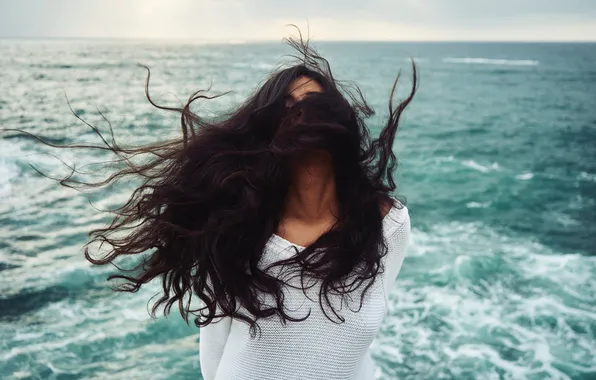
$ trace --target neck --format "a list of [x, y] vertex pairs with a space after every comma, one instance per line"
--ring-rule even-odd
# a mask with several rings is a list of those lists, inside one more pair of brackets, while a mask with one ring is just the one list
[[314, 222], [328, 219], [338, 214], [338, 203], [336, 191], [336, 185], [333, 167], [331, 157], [325, 152], [312, 153], [296, 161], [292, 169], [292, 178], [290, 187], [288, 192], [284, 209], [284, 217], [289, 218], [297, 219], [307, 222]]

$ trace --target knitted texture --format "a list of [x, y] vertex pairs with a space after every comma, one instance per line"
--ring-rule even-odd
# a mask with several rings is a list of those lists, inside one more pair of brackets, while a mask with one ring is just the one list
[[[388, 247], [388, 252], [381, 262], [382, 269], [364, 297], [360, 311], [360, 295], [366, 284], [343, 298], [330, 293], [331, 305], [345, 321], [341, 323], [330, 308], [325, 304], [325, 311], [332, 321], [327, 318], [320, 306], [318, 295], [320, 288], [317, 284], [305, 290], [301, 288], [299, 278], [295, 272], [283, 267], [274, 268], [276, 275], [281, 277], [289, 284], [284, 289], [286, 313], [293, 317], [304, 317], [310, 311], [310, 315], [305, 321], [282, 324], [278, 316], [257, 320], [261, 329], [253, 339], [250, 335], [247, 323], [226, 317], [219, 319], [200, 329], [200, 364], [204, 380], [295, 380], [310, 379], [331, 380], [335, 379], [374, 380], [375, 365], [369, 353], [369, 348], [379, 330], [387, 311], [388, 297], [402, 265], [410, 234], [410, 220], [407, 206], [392, 207], [383, 220], [383, 234]], [[296, 249], [305, 249], [273, 234], [268, 242], [260, 265], [265, 266], [293, 254]], [[273, 297], [263, 296], [263, 302], [274, 305]]]

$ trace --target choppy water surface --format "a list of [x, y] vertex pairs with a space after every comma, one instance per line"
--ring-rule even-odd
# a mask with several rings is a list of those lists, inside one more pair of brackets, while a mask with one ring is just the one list
[[[413, 224], [413, 243], [391, 296], [391, 310], [372, 348], [381, 379], [596, 379], [596, 65], [596, 44], [493, 44], [319, 43], [319, 48], [329, 59], [338, 77], [357, 81], [380, 115], [370, 120], [375, 132], [384, 113], [392, 80], [400, 67], [409, 74], [408, 57], [414, 56], [421, 74], [420, 93], [405, 115], [395, 147], [399, 157], [400, 193], [407, 197]], [[66, 169], [50, 153], [79, 166], [107, 158], [74, 151], [55, 151], [22, 136], [1, 134], [0, 143], [0, 379], [199, 379], [198, 329], [187, 326], [178, 315], [152, 321], [147, 312], [148, 299], [159, 290], [156, 283], [135, 294], [113, 294], [104, 279], [114, 268], [91, 268], [80, 252], [88, 231], [108, 221], [88, 203], [87, 198], [38, 175], [28, 164], [60, 176]], [[235, 90], [223, 99], [203, 105], [205, 114], [214, 114], [242, 101], [289, 52], [282, 44], [236, 45], [60, 40], [0, 40], [0, 126], [24, 128], [58, 142], [98, 141], [67, 109], [65, 91], [77, 113], [104, 129], [96, 106], [111, 120], [122, 143], [145, 143], [178, 133], [177, 117], [150, 107], [143, 94], [144, 70], [135, 64], [148, 64], [153, 72], [153, 94], [158, 102], [175, 104], [195, 90], [213, 85], [213, 91]], [[96, 208], [115, 207], [127, 198], [131, 185], [126, 185], [91, 195]]]

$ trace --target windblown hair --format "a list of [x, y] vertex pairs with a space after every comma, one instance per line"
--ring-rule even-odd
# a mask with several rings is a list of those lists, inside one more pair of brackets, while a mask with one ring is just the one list
[[[401, 114], [414, 96], [417, 86], [416, 68], [413, 62], [412, 88], [408, 96], [395, 106], [393, 100], [399, 74], [393, 85], [390, 96], [388, 118], [377, 139], [370, 136], [364, 120], [374, 113], [355, 84], [348, 85], [335, 79], [326, 60], [300, 36], [284, 40], [297, 52], [291, 56], [296, 62], [271, 74], [264, 84], [238, 108], [215, 121], [205, 119], [189, 109], [195, 101], [215, 98], [204, 91], [195, 92], [181, 109], [157, 105], [149, 94], [149, 70], [145, 88], [147, 99], [157, 108], [181, 114], [182, 137], [140, 147], [122, 147], [117, 144], [110, 126], [111, 139], [106, 139], [98, 129], [84, 121], [101, 138], [101, 145], [64, 145], [54, 144], [22, 130], [45, 144], [60, 148], [100, 149], [111, 151], [123, 168], [99, 182], [83, 182], [68, 176], [60, 180], [61, 185], [75, 188], [107, 186], [125, 177], [141, 178], [142, 182], [126, 203], [112, 212], [117, 214], [107, 227], [92, 230], [84, 251], [87, 260], [98, 265], [113, 264], [121, 257], [128, 255], [143, 257], [135, 267], [109, 276], [108, 280], [117, 279], [120, 283], [114, 290], [132, 292], [156, 278], [161, 277], [163, 292], [152, 308], [152, 317], [161, 305], [166, 315], [176, 303], [187, 324], [189, 315], [194, 314], [197, 327], [207, 325], [217, 318], [229, 316], [249, 323], [253, 335], [258, 327], [258, 319], [278, 315], [284, 323], [302, 321], [308, 317], [297, 318], [287, 314], [283, 305], [283, 281], [259, 265], [266, 244], [280, 223], [285, 199], [291, 182], [290, 164], [315, 149], [330, 152], [335, 173], [339, 212], [337, 223], [313, 243], [291, 257], [273, 264], [294, 267], [302, 280], [309, 277], [320, 283], [319, 302], [324, 312], [331, 293], [344, 295], [364, 285], [363, 298], [380, 269], [381, 259], [387, 251], [382, 232], [382, 204], [395, 204], [391, 195], [396, 189], [393, 174], [397, 164], [392, 148]], [[323, 89], [290, 106], [286, 102], [290, 82], [304, 75], [317, 82]], [[107, 243], [110, 252], [97, 257], [89, 251], [93, 243]], [[263, 292], [276, 298], [276, 306], [265, 305], [260, 296]], [[144, 155], [150, 159], [143, 164], [133, 163], [132, 158]], [[197, 295], [202, 307], [191, 308], [191, 299]], [[336, 317], [343, 322], [342, 317], [331, 307]]]

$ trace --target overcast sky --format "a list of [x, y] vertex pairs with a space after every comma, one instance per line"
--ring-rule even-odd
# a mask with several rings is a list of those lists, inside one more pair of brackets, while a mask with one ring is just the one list
[[202, 39], [209, 40], [279, 40], [292, 32], [285, 24], [295, 23], [305, 31], [306, 19], [310, 27], [310, 37], [316, 40], [439, 40], [596, 41], [596, 0], [337, 0], [311, 0], [297, 1], [275, 0], [0, 0], [0, 37], [58, 37]]

